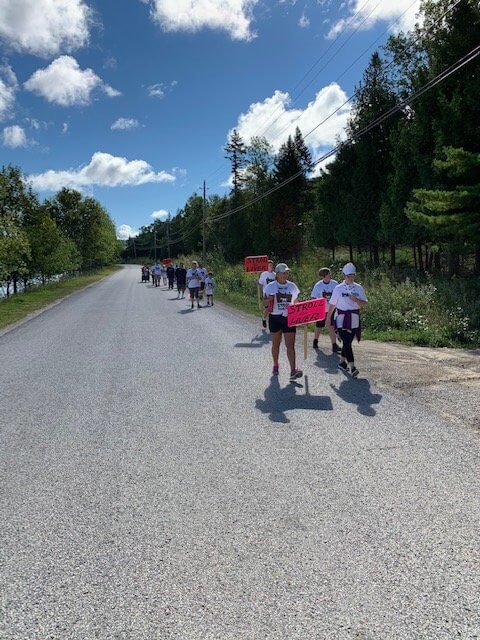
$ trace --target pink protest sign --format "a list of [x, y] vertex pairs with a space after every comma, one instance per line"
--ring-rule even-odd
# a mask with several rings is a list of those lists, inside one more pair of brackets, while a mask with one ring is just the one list
[[262, 272], [268, 270], [268, 255], [263, 255], [259, 256], [249, 256], [244, 259], [245, 271], [248, 273]]
[[327, 313], [327, 301], [324, 297], [294, 304], [287, 307], [288, 319], [288, 326], [292, 327], [309, 324], [315, 322], [324, 320]]

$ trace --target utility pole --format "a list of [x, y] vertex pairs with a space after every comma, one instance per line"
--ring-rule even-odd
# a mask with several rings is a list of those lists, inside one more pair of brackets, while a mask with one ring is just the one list
[[157, 261], [157, 232], [155, 229], [154, 234], [154, 256], [155, 264]]
[[136, 247], [135, 243], [135, 239], [133, 236], [133, 244], [134, 256], [135, 260], [137, 257]]
[[203, 200], [202, 233], [203, 246], [202, 249], [202, 261], [204, 266], [206, 262], [206, 182], [204, 179], [203, 186]]

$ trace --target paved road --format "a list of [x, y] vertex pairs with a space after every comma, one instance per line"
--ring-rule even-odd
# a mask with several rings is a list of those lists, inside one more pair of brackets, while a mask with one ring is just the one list
[[0, 621], [1, 640], [33, 639], [195, 640], [480, 638], [479, 458], [480, 440], [474, 431], [435, 420], [417, 400], [378, 392], [366, 379], [346, 380], [327, 356], [311, 357], [302, 385], [289, 385], [285, 365], [278, 381], [270, 379], [270, 349], [255, 323], [219, 307], [191, 312], [169, 292], [138, 283], [139, 268], [128, 268], [0, 338], [0, 462], [2, 475]]

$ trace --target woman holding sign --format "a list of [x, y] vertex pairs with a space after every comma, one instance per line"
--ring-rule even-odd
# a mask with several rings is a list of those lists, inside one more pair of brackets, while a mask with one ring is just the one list
[[276, 279], [265, 286], [264, 293], [266, 300], [266, 307], [269, 311], [269, 329], [272, 336], [273, 375], [279, 375], [279, 353], [283, 335], [284, 338], [291, 370], [290, 381], [293, 381], [303, 376], [303, 372], [296, 367], [296, 356], [295, 349], [296, 327], [288, 327], [287, 312], [288, 305], [294, 304], [300, 293], [296, 284], [288, 280], [288, 275], [290, 270], [285, 263], [279, 263], [275, 268], [275, 273]]
[[352, 263], [348, 263], [343, 267], [344, 281], [335, 288], [331, 297], [330, 302], [327, 319], [327, 327], [329, 324], [333, 313], [335, 313], [334, 318], [335, 324], [343, 343], [341, 354], [342, 358], [338, 366], [343, 371], [350, 374], [353, 378], [358, 376], [359, 372], [355, 366], [352, 345], [355, 336], [360, 342], [361, 332], [360, 309], [368, 303], [363, 287], [355, 281], [356, 269]]

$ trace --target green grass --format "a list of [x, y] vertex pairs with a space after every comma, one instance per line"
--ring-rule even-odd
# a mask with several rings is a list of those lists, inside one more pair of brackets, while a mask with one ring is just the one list
[[26, 292], [13, 295], [8, 299], [0, 299], [0, 329], [5, 327], [22, 319], [31, 313], [41, 309], [49, 304], [91, 284], [115, 272], [119, 268], [116, 266], [111, 266], [76, 277], [67, 278], [55, 283], [50, 283], [43, 286], [36, 287]]
[[[380, 341], [393, 341], [421, 346], [437, 347], [480, 348], [480, 278], [472, 276], [450, 278], [440, 275], [422, 274], [405, 264], [395, 269], [384, 267], [372, 269], [358, 259], [357, 264], [358, 275], [357, 279], [365, 288], [370, 303], [362, 313], [365, 338]], [[217, 284], [216, 295], [219, 300], [245, 312], [260, 316], [256, 295], [256, 276], [244, 273], [242, 265], [228, 265], [212, 258], [208, 263], [213, 267]], [[304, 257], [297, 262], [289, 260], [289, 265], [292, 269], [292, 279], [300, 287], [302, 300], [308, 298], [320, 266], [330, 266], [334, 278], [341, 280], [341, 267], [344, 260], [331, 263], [326, 252], [318, 251]]]

